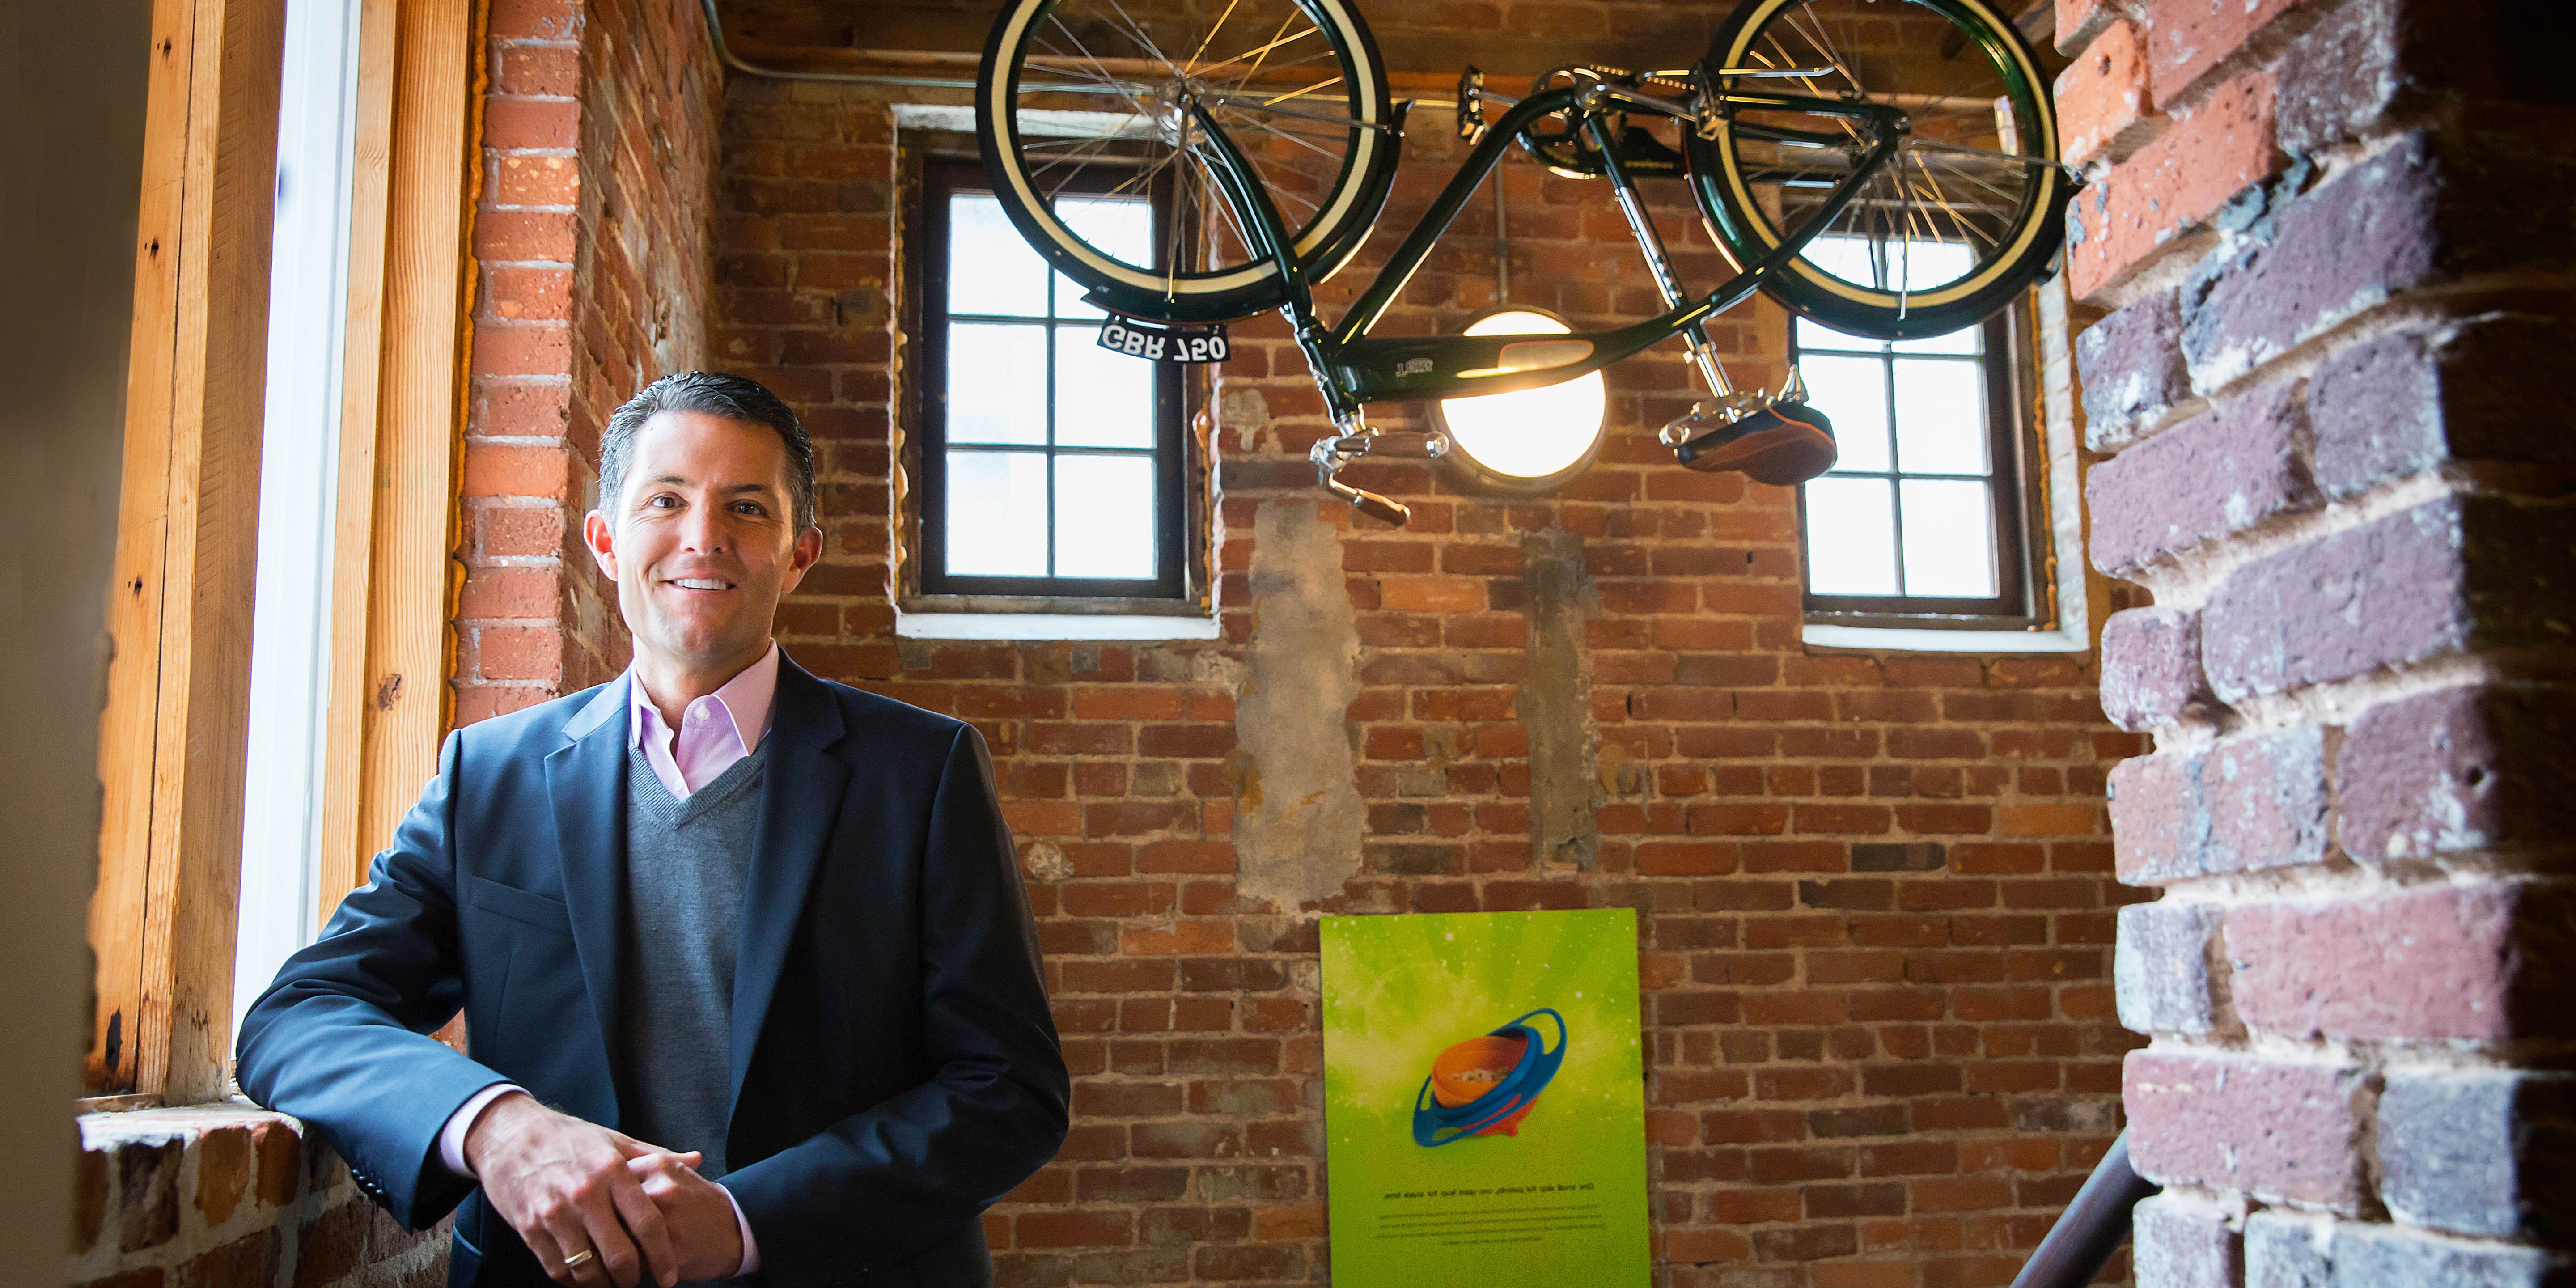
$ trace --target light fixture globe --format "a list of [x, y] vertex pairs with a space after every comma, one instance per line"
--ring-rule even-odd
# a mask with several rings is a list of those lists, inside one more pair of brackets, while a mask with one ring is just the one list
[[[1588, 469], [1604, 438], [1607, 380], [1597, 371], [1569, 381], [1534, 389], [1442, 400], [1434, 405], [1434, 420], [1449, 436], [1452, 446], [1444, 458], [1489, 488], [1519, 494], [1537, 494], [1554, 490]], [[1568, 334], [1572, 328], [1550, 312], [1525, 306], [1503, 305], [1479, 315], [1463, 331], [1470, 336], [1510, 334]]]

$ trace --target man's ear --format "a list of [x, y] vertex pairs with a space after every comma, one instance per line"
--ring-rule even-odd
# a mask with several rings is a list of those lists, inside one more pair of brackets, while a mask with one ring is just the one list
[[819, 527], [809, 527], [800, 533], [791, 552], [791, 563], [781, 589], [781, 595], [794, 591], [806, 573], [819, 561], [823, 546], [823, 533]]
[[608, 520], [597, 510], [587, 512], [583, 521], [583, 540], [601, 571], [613, 582], [618, 576], [613, 530]]

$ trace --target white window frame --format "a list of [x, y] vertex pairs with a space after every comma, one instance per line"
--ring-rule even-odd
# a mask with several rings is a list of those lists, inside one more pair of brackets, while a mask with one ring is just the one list
[[285, 38], [271, 276], [241, 867], [234, 977], [234, 1028], [289, 954], [312, 942], [318, 931], [335, 511], [352, 206], [360, 23], [356, 0], [289, 0]]

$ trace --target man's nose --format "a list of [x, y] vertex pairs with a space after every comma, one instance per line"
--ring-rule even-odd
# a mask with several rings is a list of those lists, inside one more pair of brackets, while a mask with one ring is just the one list
[[715, 553], [725, 549], [726, 538], [720, 508], [712, 503], [691, 506], [681, 523], [681, 535], [684, 546], [692, 551]]

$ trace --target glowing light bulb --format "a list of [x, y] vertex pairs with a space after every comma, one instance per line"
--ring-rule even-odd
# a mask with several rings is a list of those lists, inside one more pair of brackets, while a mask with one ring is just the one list
[[[1491, 479], [1502, 484], [1555, 484], [1584, 464], [1603, 436], [1606, 405], [1606, 380], [1598, 370], [1575, 379], [1535, 389], [1444, 400], [1438, 404], [1439, 414], [1452, 439], [1453, 450]], [[1505, 307], [1478, 320], [1465, 329], [1466, 335], [1531, 334], [1568, 334], [1572, 328], [1550, 314], [1532, 309]]]

